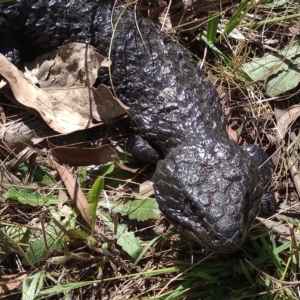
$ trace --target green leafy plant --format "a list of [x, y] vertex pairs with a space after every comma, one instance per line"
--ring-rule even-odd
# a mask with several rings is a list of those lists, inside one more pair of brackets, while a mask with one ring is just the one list
[[262, 57], [253, 59], [242, 66], [242, 70], [252, 79], [252, 83], [262, 81], [265, 83], [265, 88], [268, 95], [273, 97], [290, 90], [294, 88], [299, 84], [300, 80], [300, 70], [299, 66], [300, 62], [300, 41], [296, 41], [291, 44], [283, 48], [282, 50], [275, 53], [268, 53]]
[[59, 201], [58, 198], [51, 195], [44, 195], [37, 191], [33, 193], [29, 191], [29, 189], [18, 190], [14, 188], [12, 188], [3, 194], [3, 199], [7, 200], [9, 199], [18, 201], [23, 204], [27, 204], [33, 206], [48, 206], [58, 204]]

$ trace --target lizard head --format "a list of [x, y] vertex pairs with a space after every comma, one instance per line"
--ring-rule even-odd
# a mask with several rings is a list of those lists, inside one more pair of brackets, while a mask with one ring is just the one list
[[164, 159], [158, 162], [157, 168], [154, 178], [154, 187], [157, 200], [162, 211], [173, 224], [186, 233], [205, 248], [215, 252], [232, 252], [238, 249], [242, 244], [248, 231], [260, 208], [262, 189], [260, 182], [260, 171], [255, 159], [233, 141], [215, 134], [205, 134], [200, 137], [190, 137], [183, 143], [172, 149]]

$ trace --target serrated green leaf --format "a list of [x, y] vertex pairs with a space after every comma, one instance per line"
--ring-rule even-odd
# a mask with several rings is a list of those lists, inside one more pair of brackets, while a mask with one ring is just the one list
[[39, 182], [44, 184], [47, 186], [52, 186], [56, 184], [56, 182], [53, 176], [47, 171], [46, 167], [39, 165], [37, 165], [35, 171], [33, 175], [33, 182]]
[[[62, 249], [64, 245], [62, 238], [63, 234], [63, 233], [54, 223], [50, 223], [46, 228], [45, 236], [40, 236], [37, 240], [30, 244], [29, 248], [26, 253], [26, 254], [32, 263], [34, 264], [42, 260], [47, 258], [47, 253], [51, 254], [53, 251]], [[45, 241], [46, 239], [46, 243], [45, 245]]]
[[126, 215], [131, 219], [135, 219], [138, 221], [145, 221], [151, 219], [157, 218], [161, 213], [156, 200], [152, 198], [148, 198], [142, 199], [137, 198], [134, 200], [112, 201], [108, 205], [106, 201], [99, 202], [99, 205], [106, 208], [110, 208], [107, 206], [110, 206], [114, 212], [117, 212], [124, 216]]
[[[46, 167], [45, 167], [41, 165], [36, 165], [35, 168], [32, 179], [33, 182], [39, 182], [44, 184], [48, 186], [52, 186], [52, 185], [56, 184], [56, 182], [51, 174], [47, 171]], [[22, 178], [27, 174], [28, 170], [28, 164], [26, 163], [22, 163], [19, 167], [17, 173], [18, 176]]]
[[136, 259], [142, 250], [142, 247], [139, 238], [135, 236], [133, 232], [128, 232], [128, 230], [127, 226], [123, 224], [119, 224], [117, 232], [118, 232], [117, 244], [121, 246], [123, 250], [127, 252], [132, 258]]
[[290, 66], [289, 70], [280, 72], [275, 76], [270, 77], [267, 82], [266, 87], [266, 91], [269, 96], [273, 97], [277, 96], [298, 86], [298, 85], [300, 81], [300, 67]]
[[18, 253], [23, 257], [26, 257], [25, 253], [22, 248], [17, 244], [24, 240], [23, 239], [28, 230], [26, 227], [18, 226], [6, 225], [8, 226], [2, 226], [0, 229], [0, 262], [2, 262], [8, 255], [14, 251]]
[[[142, 247], [140, 243], [139, 237], [135, 237], [134, 233], [130, 232], [128, 232], [128, 228], [126, 225], [122, 224], [118, 224], [116, 236], [117, 242], [118, 245], [122, 247], [122, 249], [128, 253], [132, 258], [136, 259], [138, 256], [142, 251]], [[102, 212], [98, 211], [98, 216], [102, 219], [109, 230], [114, 231], [115, 229], [115, 225], [111, 217], [108, 215]]]
[[28, 189], [24, 189], [19, 191], [14, 188], [13, 188], [9, 190], [3, 195], [3, 197], [6, 201], [7, 199], [16, 200], [23, 204], [27, 204], [33, 206], [47, 206], [54, 205], [58, 204], [59, 201], [57, 197], [54, 197], [50, 195], [42, 195], [38, 192], [30, 193]]

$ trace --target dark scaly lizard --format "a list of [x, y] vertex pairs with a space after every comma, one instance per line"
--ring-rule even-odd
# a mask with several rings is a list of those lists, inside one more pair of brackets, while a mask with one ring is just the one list
[[207, 80], [192, 56], [169, 37], [161, 33], [151, 20], [141, 17], [123, 6], [114, 5], [114, 1], [105, 0], [98, 3], [93, 1], [39, 0], [16, 0], [2, 5], [0, 9], [0, 32], [1, 42], [0, 51], [16, 64], [20, 64], [22, 60], [28, 60], [43, 52], [48, 51], [60, 45], [74, 41], [92, 44], [103, 56], [108, 56], [111, 42], [111, 81], [107, 68], [101, 68], [97, 82], [111, 86], [120, 100], [129, 107], [132, 120], [132, 126], [137, 135], [129, 140], [128, 145], [129, 150], [140, 159], [151, 162], [158, 162], [154, 178], [155, 195], [160, 207], [168, 219], [206, 248], [218, 252], [231, 252], [237, 250], [242, 244], [251, 224], [259, 212], [263, 191], [265, 196], [262, 204], [263, 212], [275, 210], [273, 193], [265, 188], [272, 174], [267, 163], [260, 170], [259, 165], [266, 161], [266, 156], [261, 149], [253, 145], [242, 147], [228, 138], [225, 129], [225, 119], [215, 87]]

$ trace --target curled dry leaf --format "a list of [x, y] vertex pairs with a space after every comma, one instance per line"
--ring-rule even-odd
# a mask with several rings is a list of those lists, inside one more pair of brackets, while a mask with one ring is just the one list
[[[292, 124], [300, 115], [300, 105], [294, 105], [290, 107], [277, 118], [277, 129], [278, 127], [277, 135], [278, 145], [279, 145], [286, 134], [288, 130]], [[298, 155], [297, 150], [292, 147], [289, 147], [289, 150], [288, 163], [291, 175], [292, 178], [295, 186], [298, 193], [299, 196], [300, 194], [300, 177], [298, 167]], [[292, 139], [291, 142], [293, 142]]]
[[[266, 227], [277, 235], [279, 235], [284, 241], [288, 241], [291, 239], [290, 235], [290, 231], [288, 227], [278, 222], [272, 220], [259, 217], [257, 217], [256, 220], [258, 221]], [[300, 235], [298, 234], [297, 233], [296, 237], [299, 242], [300, 240]]]
[[0, 124], [0, 145], [4, 151], [4, 148], [8, 155], [13, 154], [12, 159], [6, 162], [6, 166], [12, 170], [16, 170], [21, 163], [25, 162], [30, 159], [33, 161], [35, 161], [38, 152], [34, 149], [33, 141], [32, 143], [30, 132], [29, 134], [20, 134], [13, 130], [5, 126]]
[[0, 143], [2, 144], [3, 148], [7, 148], [7, 150], [11, 152], [12, 150], [15, 154], [20, 152], [28, 146], [33, 147], [33, 143], [31, 140], [31, 136], [29, 135], [16, 133], [15, 131], [5, 126], [0, 124]]
[[238, 141], [238, 135], [235, 129], [234, 131], [231, 126], [227, 126], [226, 129], [228, 135], [232, 140], [237, 141]]
[[[60, 176], [63, 181], [66, 188], [70, 196], [74, 202], [84, 220], [90, 225], [92, 224], [88, 201], [80, 186], [78, 182], [69, 171], [66, 167], [62, 165], [55, 161], [53, 161], [53, 164]], [[105, 239], [99, 227], [100, 226], [95, 225], [94, 230], [97, 234], [99, 234]]]
[[[101, 84], [96, 88], [92, 87], [92, 90], [94, 94], [94, 96], [96, 107], [95, 112], [93, 112], [93, 116], [95, 120], [99, 121], [104, 120], [102, 121], [108, 120], [119, 117], [120, 116], [126, 113], [129, 108], [126, 106], [116, 98], [114, 97], [112, 93], [105, 85]], [[98, 115], [94, 114], [98, 112]]]
[[277, 124], [278, 131], [277, 133], [278, 139], [280, 142], [285, 135], [287, 131], [290, 126], [300, 115], [300, 105], [294, 105], [290, 107], [287, 110], [277, 118]]
[[[97, 89], [91, 87], [97, 77], [98, 68], [103, 60], [102, 56], [94, 51], [94, 48], [88, 45], [79, 43], [72, 43], [39, 57], [33, 62], [27, 65], [27, 69], [32, 71], [32, 76], [37, 78], [41, 89], [36, 86], [2, 55], [0, 55], [0, 73], [9, 83], [15, 98], [21, 104], [29, 108], [35, 109], [52, 129], [65, 134], [84, 129], [93, 127], [98, 125], [93, 124], [92, 120], [103, 121], [115, 118], [127, 112], [127, 107], [117, 100], [107, 88], [101, 86]], [[102, 101], [102, 93], [105, 89], [105, 93]]]
[[7, 163], [7, 167], [11, 170], [17, 170], [20, 165], [21, 164], [28, 161], [29, 161], [31, 165], [36, 159], [37, 155], [37, 151], [33, 148], [28, 146], [19, 153], [18, 154], [16, 157], [12, 159]]
[[0, 73], [10, 84], [13, 93], [17, 101], [23, 105], [33, 109], [37, 110], [48, 125], [55, 130], [62, 133], [67, 133], [84, 128], [88, 128], [89, 121], [84, 119], [77, 113], [71, 111], [67, 106], [63, 105], [56, 99], [52, 99], [48, 93], [41, 89], [35, 86], [12, 64], [0, 53]]
[[137, 186], [139, 187], [133, 190], [140, 196], [145, 197], [150, 197], [154, 195], [154, 193], [153, 182], [148, 180]]
[[54, 161], [54, 165], [66, 187], [69, 194], [72, 199], [79, 210], [81, 215], [88, 224], [91, 225], [91, 218], [89, 210], [89, 205], [87, 200], [83, 192], [78, 183], [78, 182], [69, 171], [66, 167]]
[[28, 273], [17, 273], [19, 274], [5, 275], [0, 276], [0, 295], [4, 295], [4, 294], [9, 292], [19, 287], [22, 282], [28, 275]]
[[54, 145], [49, 142], [49, 146], [50, 146], [53, 157], [61, 164], [67, 164], [73, 166], [80, 166], [99, 165], [114, 161], [119, 161], [119, 159], [116, 151], [108, 145], [103, 146], [95, 148], [87, 148], [65, 147], [59, 147]]
[[67, 45], [59, 47], [57, 51], [53, 51], [47, 54], [41, 56], [31, 63], [27, 64], [27, 69], [31, 70], [31, 74], [38, 79], [39, 86], [49, 93], [54, 98], [56, 98], [86, 119], [100, 121], [105, 121], [119, 116], [126, 113], [128, 108], [114, 96], [106, 86], [101, 85], [97, 88], [92, 87], [98, 76], [98, 71], [99, 67], [109, 67], [110, 63], [103, 56], [96, 52], [92, 46], [81, 43], [71, 43]]
[[0, 159], [0, 193], [3, 194], [7, 188], [9, 188], [13, 186], [18, 186], [22, 184], [19, 178], [16, 177], [12, 172], [8, 170], [2, 161]]
[[163, 5], [160, 5], [148, 11], [148, 16], [151, 20], [155, 20], [154, 21], [158, 19], [161, 13], [165, 10], [167, 6], [165, 4], [161, 4]]

